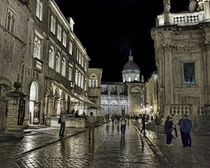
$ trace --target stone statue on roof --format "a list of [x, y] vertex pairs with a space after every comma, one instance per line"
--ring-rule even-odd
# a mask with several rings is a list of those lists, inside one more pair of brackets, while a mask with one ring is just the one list
[[170, 0], [163, 0], [164, 8], [164, 13], [169, 13], [171, 8]]
[[204, 9], [203, 0], [190, 0], [189, 3], [189, 7], [188, 8], [190, 12], [192, 12], [203, 11]]

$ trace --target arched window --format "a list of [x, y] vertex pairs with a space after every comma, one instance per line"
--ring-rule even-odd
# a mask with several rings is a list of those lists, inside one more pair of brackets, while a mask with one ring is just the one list
[[98, 84], [96, 83], [98, 83], [97, 76], [94, 74], [93, 74], [90, 76], [89, 87], [97, 87]]
[[34, 42], [34, 48], [33, 57], [36, 58], [40, 59], [41, 57], [41, 39], [40, 39], [36, 36], [35, 35]]
[[61, 54], [57, 53], [56, 58], [56, 72], [60, 73], [60, 55]]
[[66, 74], [66, 61], [65, 56], [62, 60], [62, 73], [61, 71], [62, 76], [64, 76], [65, 78]]
[[54, 49], [51, 45], [49, 52], [49, 60], [48, 64], [49, 62], [49, 67], [54, 69], [54, 62], [55, 56]]
[[38, 85], [36, 81], [32, 82], [30, 89], [30, 101], [33, 101], [38, 102]]

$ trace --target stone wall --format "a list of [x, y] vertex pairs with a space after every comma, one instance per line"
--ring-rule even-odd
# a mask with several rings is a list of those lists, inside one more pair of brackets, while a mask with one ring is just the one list
[[[67, 117], [66, 120], [66, 127], [82, 128], [83, 128], [87, 127], [87, 123], [85, 118], [79, 117], [78, 118], [72, 117]], [[60, 124], [58, 122], [59, 117], [51, 117], [47, 119], [47, 126], [56, 127], [60, 127]]]

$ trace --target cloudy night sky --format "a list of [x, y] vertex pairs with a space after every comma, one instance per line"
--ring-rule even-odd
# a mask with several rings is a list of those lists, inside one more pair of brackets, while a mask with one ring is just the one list
[[[55, 0], [66, 17], [68, 16], [73, 17], [75, 23], [74, 32], [86, 49], [90, 58], [91, 58], [90, 65], [91, 68], [103, 68], [103, 74], [102, 81], [114, 81], [118, 82], [122, 81], [121, 72], [124, 65], [128, 60], [129, 50], [132, 49], [134, 60], [140, 68], [141, 74], [147, 79], [149, 78], [152, 72], [156, 70], [155, 63], [155, 57], [153, 40], [151, 38], [150, 31], [152, 27], [155, 27], [155, 20], [157, 15], [162, 13], [163, 9], [163, 0]], [[172, 12], [178, 12], [188, 10], [188, 6], [189, 0], [171, 0]]]

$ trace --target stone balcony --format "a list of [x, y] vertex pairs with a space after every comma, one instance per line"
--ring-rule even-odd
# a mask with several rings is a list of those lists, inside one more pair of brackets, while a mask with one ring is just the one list
[[42, 72], [43, 68], [43, 61], [40, 60], [36, 58], [33, 58], [33, 69], [38, 71], [41, 72]]
[[[175, 15], [175, 13], [163, 14], [157, 16], [156, 25], [157, 26], [171, 25], [186, 26], [191, 25], [195, 25], [200, 23], [209, 21], [210, 20], [206, 19], [204, 11], [199, 11], [199, 12], [177, 13]], [[167, 22], [166, 20], [168, 20], [168, 23]], [[168, 16], [168, 19], [167, 18]]]

